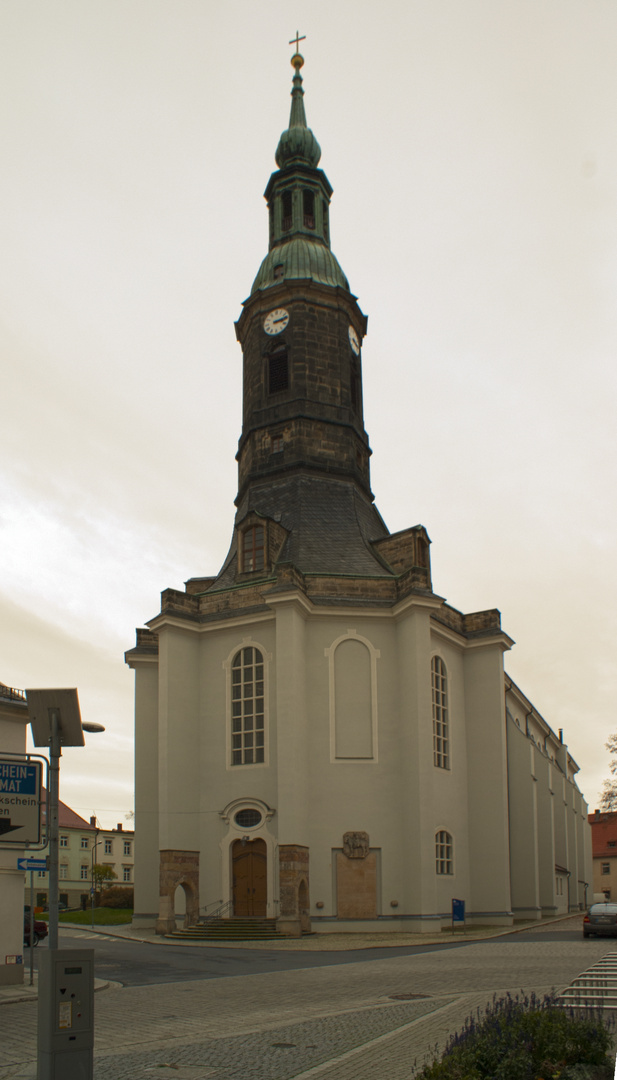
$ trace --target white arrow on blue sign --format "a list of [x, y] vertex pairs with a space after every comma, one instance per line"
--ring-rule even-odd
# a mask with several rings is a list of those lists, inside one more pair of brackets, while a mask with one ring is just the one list
[[17, 869], [26, 871], [45, 870], [47, 869], [47, 862], [46, 858], [19, 858], [17, 861]]

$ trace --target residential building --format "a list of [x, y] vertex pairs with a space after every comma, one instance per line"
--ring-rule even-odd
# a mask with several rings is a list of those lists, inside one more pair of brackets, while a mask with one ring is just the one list
[[607, 900], [617, 901], [617, 811], [603, 812], [595, 811], [589, 815], [592, 837], [593, 865], [593, 895], [598, 899], [603, 896]]
[[[115, 829], [107, 830], [99, 827], [95, 817], [91, 817], [88, 822], [60, 800], [59, 807], [59, 902], [70, 908], [87, 907], [90, 903], [93, 864], [109, 865], [117, 876], [113, 884], [132, 886], [134, 862], [134, 830], [125, 830], [120, 822]], [[48, 902], [48, 871], [37, 871], [34, 876], [35, 901], [36, 907], [45, 907]], [[47, 847], [40, 855], [45, 857], [49, 851]], [[45, 818], [45, 806], [42, 813]]]

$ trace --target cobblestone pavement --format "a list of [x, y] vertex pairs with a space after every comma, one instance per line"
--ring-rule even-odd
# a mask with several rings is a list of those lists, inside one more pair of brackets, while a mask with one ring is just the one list
[[[564, 986], [600, 957], [615, 950], [614, 943], [601, 940], [543, 940], [540, 927], [532, 942], [522, 942], [513, 937], [471, 944], [465, 948], [342, 965], [200, 981], [106, 990], [96, 995], [95, 1080], [144, 1080], [168, 1076], [187, 1080], [409, 1080], [431, 1049], [442, 1045], [472, 1011], [490, 1001], [494, 993], [536, 990], [540, 993]], [[24, 1002], [1, 1006], [0, 1080], [32, 1080], [35, 1076], [36, 1004]], [[410, 995], [407, 1001], [394, 995]]]

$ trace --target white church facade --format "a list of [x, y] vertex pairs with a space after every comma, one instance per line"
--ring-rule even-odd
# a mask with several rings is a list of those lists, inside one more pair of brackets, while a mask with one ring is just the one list
[[235, 328], [243, 353], [243, 426], [238, 449], [239, 479], [233, 541], [218, 575], [190, 579], [182, 591], [165, 590], [159, 615], [149, 621], [126, 658], [136, 675], [135, 923], [174, 930], [177, 888], [185, 892], [187, 925], [223, 905], [225, 915], [274, 918], [282, 932], [378, 929], [431, 931], [450, 918], [452, 899], [465, 900], [467, 921], [498, 924], [580, 909], [591, 894], [591, 842], [585, 802], [575, 783], [576, 765], [564, 743], [504, 672], [504, 654], [512, 645], [496, 609], [463, 615], [432, 590], [429, 536], [422, 525], [391, 535], [377, 510], [370, 487], [368, 438], [363, 423], [361, 358], [367, 322], [330, 247], [330, 185], [319, 165], [320, 147], [305, 121], [300, 58], [295, 54], [290, 124], [275, 153], [278, 169], [268, 182], [269, 248]]

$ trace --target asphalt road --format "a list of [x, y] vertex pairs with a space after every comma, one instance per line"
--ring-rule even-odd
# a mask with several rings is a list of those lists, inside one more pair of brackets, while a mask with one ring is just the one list
[[[97, 978], [111, 980], [126, 986], [141, 986], [223, 978], [234, 976], [362, 963], [402, 956], [423, 956], [433, 952], [450, 952], [469, 947], [474, 942], [467, 942], [333, 952], [294, 952], [271, 950], [251, 950], [160, 945], [109, 937], [84, 931], [61, 931], [59, 937], [60, 948], [93, 948], [95, 952], [95, 974]], [[580, 942], [582, 935], [580, 929], [551, 931], [547, 928], [542, 930], [542, 941]], [[537, 931], [490, 939], [497, 943], [515, 948], [517, 943], [537, 941]], [[47, 946], [42, 942], [35, 950], [35, 967], [38, 952]], [[29, 957], [24, 957], [25, 964], [29, 967]]]

